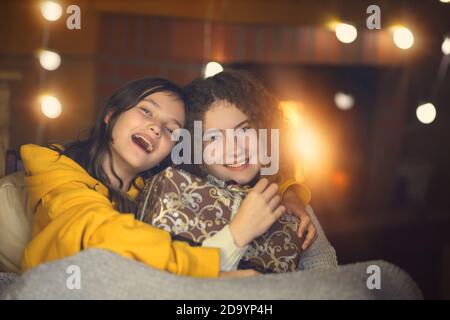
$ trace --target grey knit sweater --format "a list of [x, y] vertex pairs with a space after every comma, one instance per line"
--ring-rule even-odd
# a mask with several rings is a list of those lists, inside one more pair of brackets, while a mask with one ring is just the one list
[[312, 243], [311, 247], [304, 251], [301, 256], [299, 268], [301, 270], [307, 270], [327, 268], [333, 268], [337, 267], [337, 261], [336, 252], [329, 242], [318, 220], [311, 207], [307, 205], [306, 210], [315, 226], [317, 231], [317, 236], [316, 240]]

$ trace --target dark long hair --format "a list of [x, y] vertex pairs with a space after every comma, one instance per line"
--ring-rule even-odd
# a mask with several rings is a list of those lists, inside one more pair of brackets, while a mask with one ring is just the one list
[[[110, 145], [112, 141], [112, 131], [120, 115], [135, 106], [149, 95], [159, 92], [165, 92], [172, 95], [180, 100], [186, 107], [186, 100], [183, 92], [176, 84], [164, 79], [147, 77], [141, 79], [135, 80], [126, 84], [117, 90], [107, 101], [100, 113], [95, 124], [90, 130], [86, 138], [64, 144], [62, 149], [55, 145], [49, 145], [50, 148], [57, 151], [62, 155], [67, 156], [76, 162], [81, 166], [94, 178], [106, 186], [109, 191], [109, 199], [116, 204], [116, 209], [121, 212], [133, 213], [136, 208], [135, 202], [128, 198], [126, 193], [120, 191], [113, 187], [111, 182], [102, 166], [106, 155], [109, 155], [109, 164], [111, 172], [120, 184], [121, 189], [124, 183], [114, 170]], [[170, 163], [169, 155], [161, 164], [157, 170], [161, 170]], [[150, 170], [140, 174], [145, 178], [154, 173]], [[111, 113], [108, 123], [105, 123], [104, 118]]]

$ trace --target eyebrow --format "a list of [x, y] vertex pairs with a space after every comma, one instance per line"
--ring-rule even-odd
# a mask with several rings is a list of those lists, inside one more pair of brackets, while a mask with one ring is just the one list
[[243, 124], [248, 123], [250, 122], [248, 121], [250, 120], [246, 119], [244, 120], [235, 126], [234, 129], [241, 127]]
[[[151, 98], [150, 97], [146, 97], [146, 98], [142, 100], [149, 102], [150, 103], [159, 109], [161, 109], [161, 106], [155, 101]], [[182, 126], [181, 124], [177, 119], [173, 118], [171, 118], [169, 122], [172, 121], [176, 123], [180, 128], [183, 128], [183, 124]]]
[[[244, 120], [237, 124], [233, 129], [236, 129], [240, 127], [245, 124], [251, 122], [247, 119], [245, 120]], [[208, 129], [206, 130], [210, 132], [214, 132], [218, 131], [223, 132], [227, 130], [228, 129], [230, 128], [225, 129], [213, 128], [210, 129]]]
[[151, 98], [150, 97], [146, 97], [146, 98], [142, 100], [149, 102], [155, 106], [156, 107], [160, 109], [161, 109], [161, 106], [155, 101]]

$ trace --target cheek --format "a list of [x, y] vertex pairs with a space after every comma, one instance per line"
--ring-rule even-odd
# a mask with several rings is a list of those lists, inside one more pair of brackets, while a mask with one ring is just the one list
[[209, 142], [203, 143], [202, 153], [203, 161], [207, 161], [209, 162], [213, 161], [216, 162], [218, 161], [223, 162], [225, 158], [223, 157], [226, 153], [223, 144], [217, 141], [218, 142]]
[[239, 142], [239, 148], [244, 151], [246, 155], [248, 155], [252, 156], [257, 155], [258, 151], [258, 140], [257, 136], [253, 135], [251, 135]]
[[161, 140], [159, 147], [159, 153], [164, 157], [165, 157], [170, 154], [171, 151], [174, 145], [171, 141], [170, 138], [163, 138], [165, 139]]
[[118, 143], [121, 139], [122, 137], [121, 133], [123, 133], [123, 129], [120, 121], [117, 121], [112, 130], [111, 135], [112, 139], [114, 143]]
[[123, 137], [127, 137], [133, 128], [136, 128], [139, 124], [139, 119], [134, 113], [130, 113], [126, 112], [122, 114], [121, 114], [117, 120], [114, 126], [112, 133], [113, 139], [114, 137], [117, 139]]

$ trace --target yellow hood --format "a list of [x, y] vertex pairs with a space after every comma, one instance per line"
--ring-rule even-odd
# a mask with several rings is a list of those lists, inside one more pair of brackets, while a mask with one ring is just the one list
[[[74, 161], [66, 156], [62, 156], [57, 152], [46, 147], [30, 144], [21, 146], [20, 151], [21, 156], [25, 169], [25, 179], [29, 193], [29, 205], [33, 210], [45, 195], [62, 185], [69, 182], [77, 181], [85, 184], [103, 194], [108, 196], [108, 189], [97, 180], [88, 175], [85, 169], [83, 168]], [[49, 162], [54, 162], [50, 167]]]

